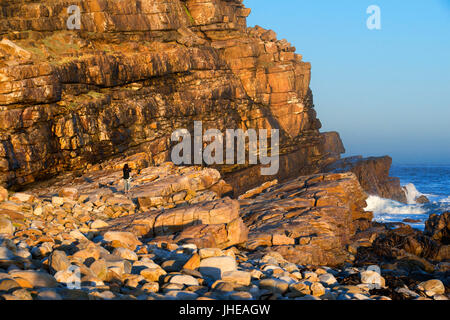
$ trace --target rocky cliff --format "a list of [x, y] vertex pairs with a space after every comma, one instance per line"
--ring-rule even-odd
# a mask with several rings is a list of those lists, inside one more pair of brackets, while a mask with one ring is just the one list
[[400, 202], [407, 203], [407, 198], [405, 190], [401, 187], [399, 178], [389, 176], [392, 160], [389, 156], [364, 158], [361, 156], [356, 156], [337, 160], [324, 168], [323, 171], [328, 172], [342, 173], [347, 172], [353, 172], [357, 177], [362, 187], [368, 194], [377, 195], [381, 197], [395, 200]]
[[[346, 151], [337, 132], [321, 133], [309, 85], [311, 68], [286, 40], [278, 40], [273, 31], [245, 26], [250, 11], [238, 0], [21, 0], [2, 0], [0, 10], [0, 185], [28, 189], [24, 193], [0, 188], [0, 300], [57, 299], [323, 299], [327, 300], [370, 299], [443, 299], [448, 291], [449, 215], [431, 216], [424, 234], [402, 225], [372, 223], [372, 212], [365, 212], [367, 193], [405, 201], [399, 181], [388, 176], [391, 158], [339, 158]], [[170, 136], [177, 127], [192, 130], [194, 120], [203, 120], [203, 129], [280, 129], [280, 172], [275, 176], [261, 176], [259, 166], [184, 167], [168, 162], [171, 146]], [[68, 7], [77, 4], [81, 13], [80, 30], [67, 30]], [[133, 170], [132, 190], [125, 194], [121, 170], [126, 162]], [[80, 270], [80, 290], [68, 289], [74, 266]], [[366, 268], [372, 264], [381, 265], [384, 277]]]
[[[70, 170], [84, 170], [92, 165], [116, 156], [147, 152], [153, 165], [169, 160], [170, 136], [175, 128], [193, 129], [193, 120], [202, 120], [204, 129], [247, 128], [281, 129], [281, 178], [315, 172], [334, 157], [324, 149], [326, 137], [319, 134], [320, 122], [316, 117], [310, 86], [311, 68], [286, 40], [278, 40], [274, 32], [257, 27], [246, 28], [246, 18], [251, 12], [238, 0], [210, 0], [206, 1], [156, 0], [126, 1], [112, 0], [62, 1], [2, 1], [0, 13], [0, 105], [0, 182], [7, 186], [22, 185]], [[78, 5], [81, 12], [80, 30], [67, 30], [68, 10], [69, 5]], [[261, 181], [256, 174], [254, 180], [231, 179], [237, 191], [258, 185]], [[248, 166], [220, 168], [224, 172], [237, 172]]]

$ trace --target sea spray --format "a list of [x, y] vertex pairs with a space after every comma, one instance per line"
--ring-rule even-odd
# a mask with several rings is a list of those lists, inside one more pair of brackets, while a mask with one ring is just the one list
[[397, 222], [401, 222], [405, 223], [405, 219], [415, 220], [418, 222], [406, 222], [411, 226], [420, 230], [423, 230], [429, 214], [428, 210], [423, 205], [417, 204], [405, 204], [393, 200], [381, 198], [377, 196], [371, 196], [366, 200], [367, 204], [366, 211], [372, 211], [374, 215], [374, 221], [384, 223]]
[[365, 209], [367, 211], [372, 211], [376, 215], [385, 215], [387, 214], [396, 215], [425, 214], [426, 210], [420, 205], [416, 205], [404, 204], [393, 200], [381, 198], [377, 196], [371, 196], [366, 200], [367, 206]]
[[403, 188], [405, 191], [408, 205], [409, 204], [417, 204], [416, 199], [422, 195], [424, 195], [420, 192], [419, 192], [413, 183], [407, 183]]

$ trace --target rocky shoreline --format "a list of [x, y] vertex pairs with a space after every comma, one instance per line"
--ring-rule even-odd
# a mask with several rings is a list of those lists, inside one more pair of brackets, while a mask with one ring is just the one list
[[[431, 216], [423, 233], [404, 225], [388, 225], [371, 222], [372, 214], [364, 211], [366, 195], [353, 173], [333, 173], [300, 177], [285, 183], [266, 183], [236, 199], [229, 198], [230, 186], [225, 183], [216, 170], [196, 167], [176, 167], [169, 162], [156, 167], [143, 167], [139, 157], [109, 163], [106, 168], [98, 168], [77, 177], [69, 175], [33, 187], [21, 193], [3, 192], [0, 207], [0, 298], [7, 300], [87, 299], [150, 300], [157, 299], [210, 300], [447, 300], [449, 296], [449, 213], [439, 216]], [[132, 191], [127, 195], [122, 194], [121, 168], [124, 162], [130, 163], [135, 172]], [[79, 287], [74, 287], [74, 270], [79, 272]]]
[[[275, 32], [258, 26], [247, 28], [246, 19], [250, 13], [241, 0], [153, 0], [131, 1], [95, 0], [53, 1], [3, 0], [0, 15], [0, 300], [116, 299], [121, 300], [175, 299], [262, 300], [447, 300], [449, 296], [449, 214], [431, 216], [423, 233], [402, 225], [372, 223], [372, 213], [365, 211], [367, 194], [407, 202], [399, 179], [389, 176], [391, 157], [355, 157], [340, 159], [345, 150], [338, 132], [321, 132], [310, 87], [311, 67], [286, 39], [278, 39]], [[259, 165], [247, 164], [208, 167], [178, 167], [171, 163], [172, 133], [177, 129], [193, 130], [194, 121], [201, 121], [204, 129], [279, 130], [279, 172], [272, 176], [261, 176]], [[67, 30], [68, 4], [80, 12], [80, 30]], [[126, 162], [133, 170], [132, 190], [123, 194], [122, 168]]]

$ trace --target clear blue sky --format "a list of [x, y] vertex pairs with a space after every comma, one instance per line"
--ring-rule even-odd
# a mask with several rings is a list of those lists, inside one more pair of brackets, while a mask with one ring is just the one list
[[[244, 4], [253, 10], [248, 19], [248, 26], [258, 25], [276, 31], [279, 39], [285, 38], [297, 48], [297, 52], [303, 55], [303, 60], [312, 63], [312, 87], [316, 109], [323, 126], [322, 131], [339, 131], [349, 155], [378, 156], [388, 154], [394, 158], [394, 163], [432, 163], [450, 164], [450, 0], [302, 0], [244, 0]], [[370, 5], [378, 5], [381, 9], [381, 30], [368, 30], [366, 26], [367, 15], [366, 10]]]

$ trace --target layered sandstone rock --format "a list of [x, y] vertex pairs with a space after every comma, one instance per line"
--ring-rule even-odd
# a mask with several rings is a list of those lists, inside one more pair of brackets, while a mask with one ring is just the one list
[[323, 174], [300, 177], [283, 184], [272, 186], [264, 192], [250, 199], [240, 200], [242, 213], [244, 221], [249, 228], [249, 239], [246, 246], [250, 250], [267, 248], [282, 254], [285, 259], [298, 264], [318, 264], [337, 265], [342, 263], [350, 258], [346, 250], [346, 246], [356, 231], [365, 227], [363, 222], [372, 220], [372, 213], [364, 211], [366, 196], [354, 174], [350, 173], [343, 174]]
[[[344, 145], [338, 132], [325, 132], [321, 134], [323, 141], [323, 145], [322, 143], [323, 152], [326, 156], [326, 157], [330, 164], [341, 159], [341, 154], [344, 154], [346, 151]], [[328, 164], [324, 163], [324, 167]]]
[[199, 204], [162, 211], [141, 213], [120, 218], [113, 221], [107, 230], [118, 230], [127, 232], [131, 232], [139, 237], [151, 239], [156, 237], [155, 241], [165, 241], [181, 243], [195, 243], [198, 247], [215, 248], [224, 248], [245, 242], [247, 239], [247, 229], [239, 215], [239, 203], [235, 200], [228, 198], [224, 198], [216, 201], [199, 203]]
[[[309, 89], [310, 67], [286, 40], [278, 40], [274, 32], [257, 27], [246, 28], [246, 18], [250, 12], [240, 1], [209, 0], [201, 2], [194, 0], [154, 0], [132, 1], [95, 0], [70, 2], [60, 0], [39, 2], [19, 1], [5, 1], [0, 14], [0, 34], [4, 39], [0, 44], [0, 181], [9, 185], [22, 185], [66, 171], [82, 169], [120, 154], [148, 153], [151, 163], [160, 164], [169, 158], [171, 132], [178, 127], [192, 130], [194, 120], [203, 120], [204, 128], [281, 129], [281, 178], [316, 172], [327, 156], [322, 147], [324, 140], [318, 131], [320, 125], [313, 108], [312, 95]], [[78, 5], [81, 10], [81, 30], [67, 30], [68, 5]], [[235, 190], [244, 190], [262, 183], [258, 170], [250, 172], [255, 179], [243, 180], [233, 179]], [[221, 168], [222, 172], [237, 172], [247, 165]]]
[[354, 172], [364, 190], [369, 194], [391, 199], [405, 203], [407, 202], [406, 194], [402, 187], [401, 187], [399, 178], [391, 177], [389, 176], [392, 160], [389, 156], [364, 158], [360, 156], [341, 159], [334, 162], [324, 168], [324, 172]]
[[[34, 196], [41, 200], [48, 200], [55, 204], [63, 205], [67, 202], [72, 203], [78, 202], [86, 206], [94, 207], [110, 218], [114, 218], [133, 213], [166, 208], [173, 208], [182, 204], [193, 204], [218, 199], [230, 192], [231, 187], [222, 180], [219, 172], [215, 169], [195, 167], [178, 167], [171, 163], [165, 163], [155, 167], [147, 167], [145, 159], [149, 159], [147, 154], [138, 154], [131, 157], [108, 162], [95, 167], [91, 167], [83, 176], [72, 173], [37, 184], [27, 190], [27, 197]], [[131, 189], [128, 194], [124, 194], [124, 185], [122, 169], [126, 162], [132, 168], [131, 177], [132, 175]], [[16, 193], [13, 198], [21, 193]]]

